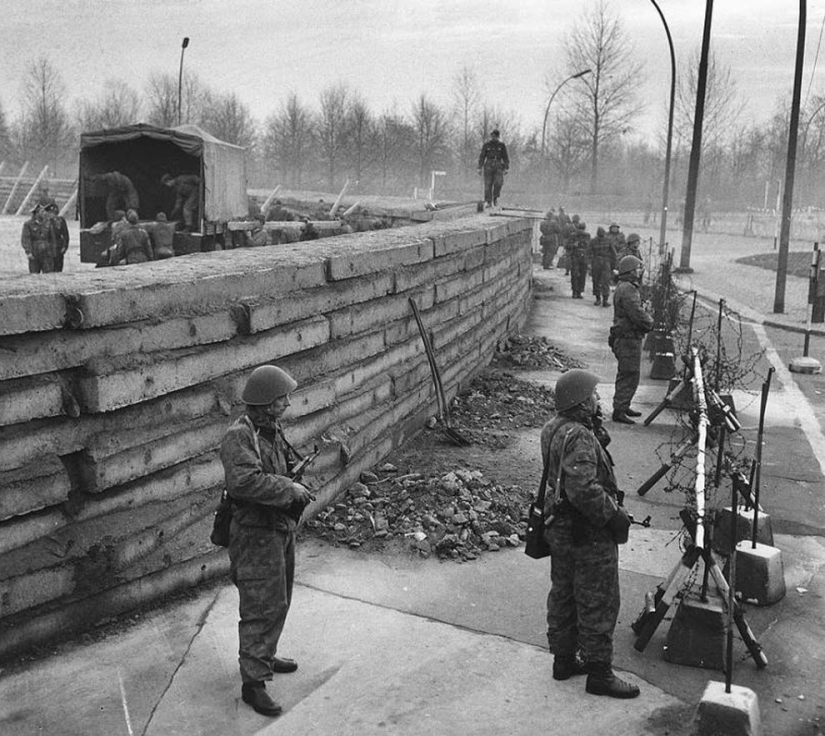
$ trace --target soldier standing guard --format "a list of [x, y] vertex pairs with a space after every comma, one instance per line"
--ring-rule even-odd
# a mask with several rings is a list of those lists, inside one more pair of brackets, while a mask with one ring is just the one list
[[497, 128], [491, 132], [491, 138], [483, 144], [478, 162], [478, 172], [484, 176], [484, 199], [486, 208], [498, 206], [498, 201], [505, 175], [509, 169], [509, 158], [506, 146], [500, 139], [500, 132]]
[[54, 199], [49, 197], [45, 204], [47, 216], [51, 218], [55, 236], [56, 244], [54, 267], [54, 272], [62, 272], [64, 267], [64, 256], [68, 249], [70, 241], [70, 237], [67, 223], [64, 217], [59, 214], [59, 209]]
[[230, 426], [222, 442], [220, 453], [225, 475], [227, 493], [233, 504], [229, 549], [231, 579], [239, 590], [239, 658], [243, 701], [263, 715], [278, 716], [282, 709], [266, 692], [265, 685], [276, 674], [296, 671], [298, 664], [293, 660], [277, 656], [278, 644], [291, 603], [295, 561], [295, 531], [300, 513], [313, 498], [308, 489], [289, 477], [298, 457], [285, 438], [279, 421], [290, 404], [289, 395], [297, 386], [297, 382], [285, 371], [274, 365], [264, 365], [252, 372], [241, 394], [246, 407], [245, 414]]
[[568, 253], [571, 281], [572, 299], [583, 299], [583, 294], [586, 284], [590, 238], [584, 222], [578, 222], [577, 226], [576, 237], [570, 241], [570, 245], [566, 249]]
[[598, 226], [596, 237], [590, 241], [590, 261], [593, 292], [595, 299], [595, 305], [609, 306], [611, 272], [616, 268], [617, 256], [612, 244], [608, 239], [603, 228]]
[[557, 415], [542, 428], [540, 443], [548, 478], [562, 477], [557, 494], [548, 494], [545, 504], [545, 517], [554, 519], [545, 533], [551, 552], [551, 588], [547, 601], [547, 634], [550, 651], [554, 654], [553, 677], [557, 680], [566, 680], [576, 675], [587, 674], [586, 693], [617, 698], [634, 698], [640, 694], [639, 688], [620, 679], [612, 670], [613, 636], [620, 607], [617, 545], [627, 542], [630, 518], [622, 506], [623, 495], [618, 489], [613, 470], [613, 461], [606, 449], [611, 439], [602, 426], [596, 375], [584, 370], [574, 369], [563, 374], [556, 383], [555, 396]]
[[634, 418], [642, 415], [631, 408], [631, 403], [639, 384], [643, 336], [653, 328], [653, 319], [643, 306], [639, 292], [639, 281], [641, 274], [641, 260], [629, 254], [620, 261], [618, 269], [619, 284], [614, 295], [614, 317], [611, 332], [611, 348], [618, 362], [613, 403], [613, 421], [625, 424], [635, 424]]
[[24, 223], [21, 234], [21, 244], [26, 254], [28, 261], [29, 272], [33, 274], [54, 272], [58, 246], [55, 230], [51, 219], [48, 215], [44, 206], [38, 204], [33, 208], [31, 218]]

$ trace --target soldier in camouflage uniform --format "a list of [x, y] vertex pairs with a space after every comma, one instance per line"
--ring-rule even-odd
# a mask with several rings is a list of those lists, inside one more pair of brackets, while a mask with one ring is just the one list
[[295, 560], [295, 530], [300, 514], [313, 497], [307, 488], [291, 480], [290, 473], [297, 457], [283, 435], [279, 420], [290, 404], [289, 393], [297, 387], [296, 381], [277, 366], [266, 365], [258, 368], [250, 375], [242, 394], [246, 407], [246, 413], [230, 427], [223, 440], [220, 452], [225, 474], [227, 493], [233, 504], [229, 551], [231, 579], [240, 593], [239, 660], [242, 683], [242, 699], [259, 713], [275, 717], [282, 711], [265, 690], [265, 682], [272, 679], [273, 673], [296, 671], [297, 662], [276, 656], [279, 640], [291, 602]]
[[620, 225], [614, 221], [610, 225], [606, 236], [609, 242], [613, 245], [614, 250], [618, 255], [626, 246], [625, 235], [621, 232]]
[[622, 495], [617, 488], [612, 459], [606, 449], [610, 437], [602, 426], [596, 389], [599, 378], [588, 371], [573, 369], [562, 375], [555, 387], [557, 416], [545, 425], [541, 434], [542, 457], [547, 466], [547, 477], [555, 483], [560, 465], [562, 470], [560, 488], [551, 494], [549, 483], [545, 509], [546, 519], [553, 519], [545, 533], [551, 552], [551, 589], [548, 596], [547, 633], [550, 651], [554, 654], [553, 676], [556, 681], [587, 673], [586, 689], [588, 693], [619, 698], [632, 698], [639, 695], [639, 688], [618, 678], [612, 671], [613, 637], [620, 606], [617, 544], [627, 542], [630, 518], [622, 506]]
[[595, 299], [595, 305], [609, 307], [610, 285], [611, 275], [617, 264], [617, 254], [612, 244], [606, 235], [604, 229], [600, 226], [597, 230], [597, 236], [591, 239], [589, 257], [590, 261], [593, 292]]
[[21, 244], [26, 254], [28, 261], [29, 272], [34, 274], [41, 273], [50, 273], [56, 271], [55, 262], [59, 250], [58, 237], [52, 220], [43, 205], [39, 204], [33, 208], [31, 218], [24, 223], [21, 233]]
[[631, 408], [631, 403], [639, 384], [642, 347], [642, 338], [653, 328], [653, 319], [643, 306], [639, 292], [639, 282], [641, 275], [641, 260], [629, 254], [620, 261], [618, 269], [619, 282], [614, 297], [614, 317], [611, 332], [611, 348], [618, 362], [613, 403], [613, 421], [625, 424], [635, 424], [633, 417], [639, 417], [641, 413]]
[[542, 268], [546, 270], [553, 268], [553, 262], [559, 249], [560, 243], [560, 228], [554, 210], [550, 209], [545, 215], [545, 219], [541, 221], [540, 226], [541, 235], [540, 242], [542, 250]]
[[619, 261], [626, 255], [633, 255], [641, 261], [643, 261], [640, 249], [640, 236], [635, 233], [631, 233], [627, 238], [624, 248], [617, 253]]
[[570, 245], [567, 251], [569, 256], [572, 298], [577, 299], [582, 299], [586, 283], [588, 264], [590, 237], [586, 230], [585, 222], [578, 222], [577, 226], [576, 237], [570, 241]]

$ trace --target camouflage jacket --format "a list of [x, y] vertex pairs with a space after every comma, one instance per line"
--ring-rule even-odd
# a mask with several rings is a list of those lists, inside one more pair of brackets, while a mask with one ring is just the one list
[[46, 256], [55, 257], [59, 249], [56, 233], [50, 218], [40, 219], [34, 216], [24, 223], [21, 234], [21, 244], [27, 255], [39, 258]]
[[606, 236], [602, 237], [598, 236], [590, 240], [590, 257], [591, 261], [600, 260], [608, 261], [611, 268], [615, 269], [617, 264], [617, 257], [616, 250]]
[[[594, 527], [601, 529], [616, 516], [620, 504], [618, 490], [610, 456], [599, 442], [591, 427], [582, 421], [563, 415], [558, 415], [544, 426], [541, 433], [542, 459], [548, 463], [548, 480], [555, 484], [560, 461], [562, 466], [561, 496], [566, 499], [576, 512]], [[554, 503], [549, 481], [545, 503], [545, 515], [551, 514]], [[560, 456], [564, 446], [564, 457]]]
[[230, 426], [222, 441], [220, 455], [224, 470], [227, 493], [234, 501], [239, 502], [234, 512], [234, 520], [240, 525], [293, 530], [297, 522], [285, 513], [294, 500], [293, 483], [288, 475], [293, 465], [293, 459], [279, 426], [274, 431], [264, 431], [257, 428], [245, 414]]
[[624, 275], [619, 277], [619, 283], [615, 291], [613, 300], [614, 308], [613, 331], [616, 337], [639, 337], [650, 331], [653, 326], [653, 319], [645, 309], [642, 303], [638, 285], [630, 276]]

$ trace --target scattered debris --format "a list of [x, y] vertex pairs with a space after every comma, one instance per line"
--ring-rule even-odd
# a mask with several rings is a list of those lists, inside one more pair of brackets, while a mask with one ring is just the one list
[[534, 336], [514, 335], [507, 338], [500, 343], [492, 362], [494, 366], [519, 368], [529, 370], [548, 368], [553, 370], [562, 371], [572, 368], [586, 367], [582, 363], [568, 356], [562, 351], [551, 344], [547, 338]]
[[432, 556], [459, 561], [476, 559], [482, 552], [520, 546], [526, 531], [526, 512], [529, 494], [519, 486], [502, 486], [489, 481], [478, 471], [459, 469], [432, 478], [415, 472], [395, 477], [398, 469], [387, 470], [385, 465], [381, 470], [383, 477], [374, 472], [362, 474], [360, 482], [354, 484], [340, 500], [305, 523], [302, 533], [323, 538], [335, 544], [368, 551], [382, 551], [398, 545], [426, 558]]

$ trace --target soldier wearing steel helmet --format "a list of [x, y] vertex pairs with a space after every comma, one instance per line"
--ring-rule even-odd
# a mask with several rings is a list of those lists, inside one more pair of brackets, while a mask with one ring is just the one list
[[277, 716], [282, 710], [266, 691], [265, 684], [276, 673], [294, 672], [297, 668], [296, 661], [277, 656], [278, 644], [290, 606], [294, 576], [295, 552], [296, 507], [301, 510], [313, 499], [309, 489], [289, 477], [298, 457], [285, 438], [279, 421], [290, 404], [289, 395], [298, 384], [287, 372], [276, 366], [266, 365], [253, 370], [241, 395], [246, 407], [245, 414], [232, 424], [223, 439], [219, 454], [224, 468], [227, 493], [233, 504], [229, 547], [230, 575], [239, 592], [239, 661], [242, 684], [242, 699], [258, 712], [270, 716]]
[[623, 249], [617, 253], [620, 261], [624, 256], [629, 255], [635, 256], [637, 258], [641, 261], [643, 261], [640, 249], [640, 244], [641, 240], [639, 235], [636, 233], [630, 233], [628, 236]]
[[545, 533], [551, 552], [551, 589], [548, 596], [547, 633], [550, 651], [554, 654], [553, 677], [557, 680], [566, 680], [576, 675], [587, 674], [586, 692], [617, 698], [632, 698], [639, 695], [639, 688], [618, 678], [612, 670], [613, 637], [620, 606], [617, 545], [626, 542], [631, 521], [622, 504], [623, 495], [617, 488], [612, 459], [606, 449], [609, 437], [596, 431], [600, 424], [599, 396], [596, 390], [599, 378], [588, 370], [574, 369], [563, 374], [556, 383], [555, 396], [557, 415], [541, 429], [541, 447], [548, 478], [557, 479], [561, 467], [561, 486], [552, 493], [548, 487], [544, 517], [553, 519]]
[[625, 255], [618, 264], [618, 283], [613, 300], [614, 312], [613, 325], [610, 332], [610, 346], [617, 360], [617, 370], [612, 417], [613, 421], [624, 424], [635, 424], [633, 417], [639, 417], [641, 413], [632, 409], [631, 403], [639, 385], [642, 348], [642, 338], [653, 328], [653, 319], [643, 305], [639, 291], [639, 282], [641, 277], [642, 263], [640, 259], [632, 255]]

